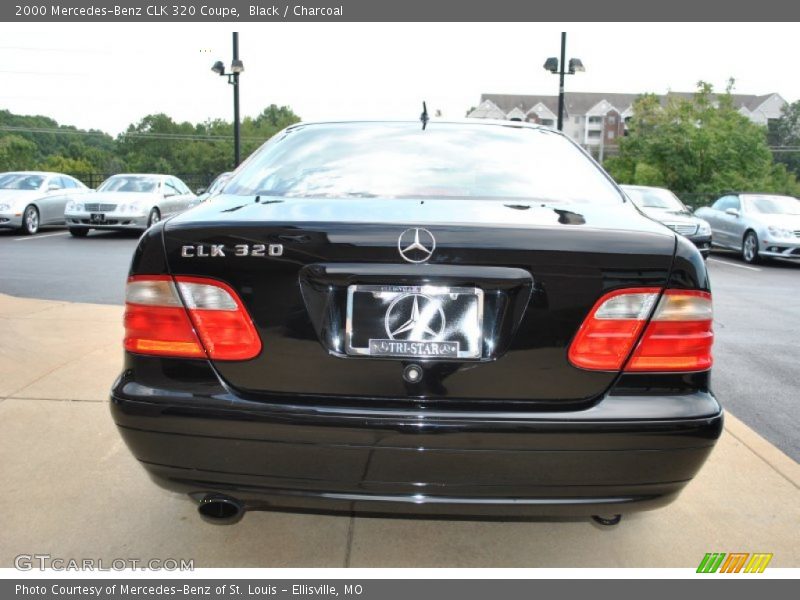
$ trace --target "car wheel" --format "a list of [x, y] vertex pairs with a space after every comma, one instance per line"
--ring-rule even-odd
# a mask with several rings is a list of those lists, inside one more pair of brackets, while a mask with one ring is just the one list
[[89, 230], [88, 228], [80, 228], [70, 227], [68, 229], [70, 234], [74, 237], [87, 237]]
[[754, 231], [748, 231], [744, 238], [742, 248], [742, 256], [745, 262], [752, 264], [756, 264], [760, 262], [759, 251], [759, 246], [757, 236]]
[[26, 235], [32, 235], [38, 232], [39, 226], [39, 213], [37, 207], [30, 205], [25, 208], [22, 219], [22, 225], [21, 230]]
[[147, 224], [147, 228], [149, 228], [161, 220], [161, 216], [159, 211], [157, 208], [153, 208], [150, 212], [148, 217]]

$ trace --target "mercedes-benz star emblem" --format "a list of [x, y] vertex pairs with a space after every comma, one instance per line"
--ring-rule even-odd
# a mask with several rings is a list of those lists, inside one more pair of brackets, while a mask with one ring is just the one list
[[441, 336], [444, 331], [446, 324], [444, 312], [439, 302], [427, 295], [415, 293], [408, 293], [399, 296], [392, 301], [387, 310], [384, 318], [386, 335], [391, 339], [414, 341], [426, 341], [435, 339]]
[[432, 233], [426, 229], [422, 228], [412, 228], [404, 231], [398, 238], [398, 250], [403, 259], [412, 263], [422, 263], [428, 260], [433, 253], [436, 247], [436, 242]]

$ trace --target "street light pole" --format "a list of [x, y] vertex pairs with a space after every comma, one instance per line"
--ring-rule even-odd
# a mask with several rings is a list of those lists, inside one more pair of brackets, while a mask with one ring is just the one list
[[[239, 78], [240, 72], [234, 71], [232, 75], [232, 80], [234, 100], [234, 125], [234, 168], [240, 164], [241, 160], [240, 119], [239, 86]], [[238, 32], [233, 32], [232, 44], [233, 57], [234, 65], [239, 59]]]
[[556, 57], [550, 57], [545, 61], [544, 68], [553, 74], [559, 75], [558, 111], [557, 120], [557, 127], [559, 131], [563, 130], [563, 120], [565, 100], [565, 75], [572, 75], [576, 73], [586, 71], [580, 59], [572, 58], [567, 64], [566, 57], [566, 32], [562, 32], [561, 37], [560, 60]]
[[233, 86], [234, 108], [234, 120], [233, 124], [234, 136], [234, 168], [240, 164], [241, 158], [240, 119], [239, 86], [239, 76], [244, 70], [244, 66], [242, 62], [239, 58], [238, 37], [238, 32], [233, 32], [232, 36], [232, 47], [233, 57], [229, 72], [227, 72], [223, 61], [216, 61], [210, 70], [220, 76], [226, 77], [229, 84]]
[[564, 95], [565, 91], [564, 85], [566, 54], [566, 32], [561, 32], [560, 68], [559, 75], [559, 90], [558, 105], [557, 128], [560, 132], [563, 130]]

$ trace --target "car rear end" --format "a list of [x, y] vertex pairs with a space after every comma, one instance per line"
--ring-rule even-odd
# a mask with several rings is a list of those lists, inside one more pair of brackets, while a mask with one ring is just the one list
[[[455, 199], [435, 197], [420, 198], [286, 198], [244, 194], [226, 197], [146, 231], [137, 249], [128, 282], [124, 371], [112, 389], [112, 414], [130, 450], [160, 485], [195, 497], [210, 518], [233, 519], [244, 509], [277, 508], [493, 516], [614, 514], [657, 507], [673, 499], [702, 466], [722, 429], [722, 412], [710, 389], [712, 329], [711, 297], [703, 259], [689, 242], [642, 216], [620, 197], [618, 204]], [[522, 126], [497, 133], [502, 142], [517, 135], [559, 135]], [[435, 145], [452, 139], [442, 135], [414, 143]], [[488, 134], [468, 129], [478, 142]], [[356, 130], [359, 140], [375, 131]]]

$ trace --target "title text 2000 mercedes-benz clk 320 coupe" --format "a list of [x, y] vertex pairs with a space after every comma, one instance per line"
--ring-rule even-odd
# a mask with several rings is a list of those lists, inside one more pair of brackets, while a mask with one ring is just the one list
[[522, 123], [431, 121], [425, 128], [414, 122], [298, 124], [275, 136], [241, 166], [216, 200], [148, 229], [137, 247], [127, 284], [124, 370], [112, 389], [112, 414], [130, 450], [159, 484], [195, 498], [206, 520], [232, 522], [251, 509], [303, 509], [489, 516], [584, 515], [615, 521], [617, 515], [667, 504], [695, 476], [721, 433], [722, 411], [710, 390], [712, 311], [707, 271], [698, 250], [683, 237], [642, 215], [588, 156], [560, 133]]

